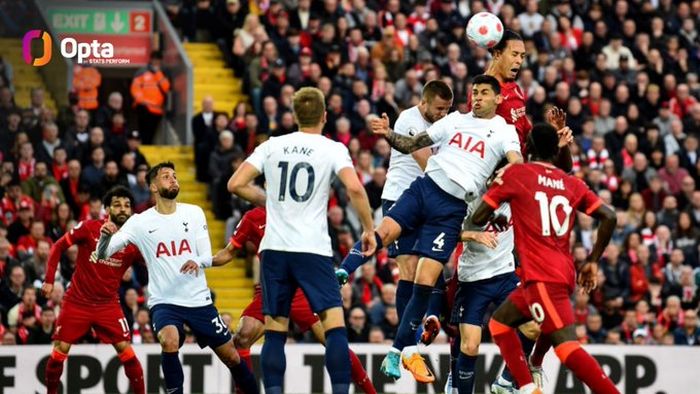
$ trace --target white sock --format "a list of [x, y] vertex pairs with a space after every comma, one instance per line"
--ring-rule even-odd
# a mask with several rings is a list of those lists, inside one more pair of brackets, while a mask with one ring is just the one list
[[521, 394], [525, 394], [530, 393], [536, 389], [537, 387], [534, 383], [530, 383], [520, 388], [518, 392]]
[[390, 350], [390, 352], [394, 353], [401, 354], [402, 352], [394, 347], [391, 347]]
[[417, 346], [408, 346], [404, 348], [402, 354], [406, 357], [408, 358], [412, 356], [413, 354], [418, 353], [418, 351]]

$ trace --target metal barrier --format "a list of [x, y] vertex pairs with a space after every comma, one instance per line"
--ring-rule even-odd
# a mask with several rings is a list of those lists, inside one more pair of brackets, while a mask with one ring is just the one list
[[[167, 119], [174, 130], [180, 143], [184, 145], [191, 145], [193, 140], [190, 120], [193, 116], [193, 78], [192, 63], [185, 52], [178, 36], [161, 4], [157, 1], [153, 1], [157, 32], [160, 33], [161, 47], [164, 56], [163, 64], [171, 80], [171, 92], [168, 102]], [[170, 139], [166, 139], [167, 143], [171, 143]]]

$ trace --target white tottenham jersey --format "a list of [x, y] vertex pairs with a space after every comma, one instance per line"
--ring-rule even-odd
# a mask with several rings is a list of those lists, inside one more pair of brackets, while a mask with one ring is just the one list
[[520, 143], [515, 127], [507, 124], [501, 116], [497, 115], [490, 119], [482, 119], [474, 117], [473, 112], [462, 114], [458, 112], [453, 112], [435, 123], [426, 130], [428, 134], [438, 147], [438, 151], [429, 158], [425, 172], [444, 190], [458, 198], [470, 201], [476, 197], [501, 160], [505, 158], [506, 152], [511, 151], [520, 153]]
[[475, 226], [471, 221], [471, 216], [482, 200], [478, 198], [469, 204], [467, 214], [464, 223], [463, 229], [469, 231], [495, 232], [498, 244], [495, 250], [475, 241], [465, 242], [463, 251], [459, 258], [458, 265], [458, 279], [462, 282], [470, 282], [487, 279], [516, 270], [513, 252], [514, 248], [514, 235], [510, 205], [506, 203], [502, 204], [495, 212], [496, 215], [502, 215], [507, 218], [509, 225], [505, 231], [497, 232], [490, 223], [483, 227]]
[[149, 307], [159, 304], [170, 304], [187, 307], [197, 307], [212, 304], [211, 294], [204, 274], [201, 272], [197, 275], [180, 273], [181, 266], [198, 256], [211, 256], [211, 246], [205, 214], [201, 208], [193, 204], [177, 203], [176, 211], [168, 215], [158, 213], [154, 207], [133, 216], [112, 236], [106, 254], [110, 256], [130, 243], [134, 244], [139, 250], [147, 264], [149, 279]]
[[[392, 148], [386, 182], [384, 186], [381, 198], [385, 200], [396, 201], [415, 179], [423, 175], [423, 171], [411, 154], [404, 154]], [[412, 137], [428, 129], [431, 124], [421, 114], [417, 105], [401, 112], [394, 126], [394, 133]]]
[[331, 243], [327, 227], [327, 208], [331, 183], [337, 173], [344, 168], [354, 168], [346, 146], [320, 135], [301, 132], [296, 132], [286, 135], [272, 138], [260, 145], [246, 161], [265, 175], [267, 196], [266, 201], [267, 218], [265, 231], [259, 251], [269, 250], [310, 253], [326, 256], [332, 256]]

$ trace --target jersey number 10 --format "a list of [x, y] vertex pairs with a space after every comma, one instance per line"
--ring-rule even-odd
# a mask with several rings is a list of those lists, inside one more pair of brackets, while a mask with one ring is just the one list
[[[308, 162], [298, 162], [293, 167], [289, 176], [289, 194], [294, 201], [299, 202], [306, 202], [311, 196], [314, 190], [315, 174], [314, 169]], [[285, 201], [286, 197], [289, 169], [289, 162], [285, 161], [281, 161], [278, 165], [281, 170], [279, 193], [278, 201]], [[299, 196], [296, 186], [297, 177], [300, 170], [306, 170], [307, 178], [307, 184], [305, 192]]]
[[[559, 195], [554, 196], [550, 202], [546, 193], [540, 191], [535, 193], [535, 200], [539, 202], [542, 233], [543, 236], [550, 236], [553, 229], [556, 236], [560, 237], [566, 234], [569, 227], [570, 217], [572, 210], [569, 200], [566, 197]], [[565, 218], [563, 223], [560, 223], [557, 214], [557, 209], [561, 206], [565, 214]]]

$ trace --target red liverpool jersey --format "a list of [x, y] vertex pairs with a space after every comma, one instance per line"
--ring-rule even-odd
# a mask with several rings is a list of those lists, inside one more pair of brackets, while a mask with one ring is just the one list
[[570, 235], [576, 219], [575, 212], [577, 210], [590, 214], [600, 206], [602, 202], [580, 179], [568, 175], [552, 165], [537, 162], [514, 165], [505, 171], [502, 184], [496, 184], [484, 195], [483, 200], [495, 209], [503, 202], [509, 202], [511, 207], [515, 234], [515, 244], [522, 268], [521, 277], [525, 283], [533, 281], [567, 284], [573, 291], [575, 285], [576, 272], [570, 252]]
[[68, 233], [63, 236], [52, 249], [49, 258], [46, 279], [46, 283], [52, 283], [60, 256], [67, 248], [74, 244], [78, 245], [78, 253], [75, 271], [72, 277], [70, 286], [65, 295], [67, 301], [83, 304], [105, 304], [119, 302], [118, 290], [124, 273], [133, 263], [143, 263], [143, 259], [137, 248], [133, 245], [129, 245], [109, 258], [92, 263], [89, 257], [96, 248], [100, 235], [100, 228], [105, 222], [101, 220], [87, 220], [79, 223]]
[[[521, 146], [521, 152], [525, 158], [527, 138], [532, 129], [532, 125], [530, 121], [526, 116], [526, 104], [527, 98], [515, 81], [500, 84], [503, 101], [497, 108], [496, 113], [504, 118], [508, 124], [514, 125], [518, 134]], [[472, 107], [471, 98], [471, 91], [467, 99], [467, 108], [470, 112]]]
[[254, 244], [256, 252], [258, 250], [264, 233], [266, 222], [266, 212], [264, 207], [257, 207], [247, 212], [243, 216], [229, 242], [237, 249], [242, 248], [246, 242], [250, 242]]

